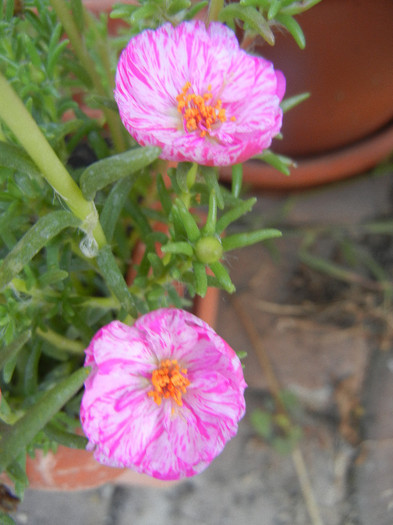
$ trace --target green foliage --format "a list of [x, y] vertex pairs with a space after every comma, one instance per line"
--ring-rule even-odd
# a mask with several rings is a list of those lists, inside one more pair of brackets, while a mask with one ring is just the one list
[[131, 34], [136, 34], [145, 29], [154, 29], [166, 22], [171, 22], [174, 26], [185, 20], [191, 20], [203, 9], [208, 6], [208, 1], [205, 0], [195, 3], [190, 0], [141, 0], [140, 5], [115, 4], [111, 13], [111, 18], [116, 19], [120, 18], [130, 25]]
[[13, 16], [9, 16], [13, 10], [8, 1], [0, 16], [0, 70], [7, 77], [33, 115], [35, 119], [48, 135], [52, 143], [58, 147], [64, 147], [63, 140], [67, 124], [60, 121], [66, 111], [74, 109], [77, 105], [68, 94], [73, 82], [69, 74], [69, 65], [76, 62], [68, 47], [68, 41], [62, 38], [62, 27], [53, 11], [49, 7], [48, 0], [37, 2], [25, 1], [22, 11]]
[[275, 44], [274, 26], [278, 26], [285, 29], [291, 34], [298, 45], [302, 50], [305, 46], [305, 39], [303, 31], [294, 16], [302, 13], [309, 9], [322, 0], [305, 0], [301, 1], [287, 0], [241, 0], [237, 3], [228, 5], [220, 12], [219, 19], [233, 28], [240, 22], [245, 32], [251, 35], [260, 35], [270, 46]]
[[[44, 132], [40, 144], [48, 147], [45, 151], [58, 155], [48, 169], [49, 155], [39, 158], [40, 148], [30, 149], [3, 113], [0, 123], [0, 382], [0, 466], [14, 483], [16, 493], [21, 496], [27, 484], [24, 462], [26, 453], [34, 455], [35, 449], [54, 450], [58, 443], [83, 449], [87, 440], [77, 434], [81, 388], [87, 373], [83, 368], [84, 350], [97, 330], [114, 319], [130, 322], [139, 315], [160, 307], [187, 307], [194, 295], [204, 296], [211, 285], [232, 293], [235, 289], [226, 266], [226, 252], [278, 236], [279, 231], [271, 229], [226, 234], [226, 229], [250, 211], [257, 199], [242, 199], [242, 166], [234, 166], [232, 188], [220, 186], [217, 169], [183, 162], [170, 170], [158, 159], [160, 148], [138, 146], [123, 130], [113, 98], [113, 80], [118, 53], [132, 35], [148, 27], [153, 29], [165, 22], [176, 24], [194, 17], [209, 3], [186, 0], [142, 0], [140, 5], [116, 5], [110, 17], [123, 19], [130, 27], [112, 38], [108, 34], [107, 16], [97, 18], [85, 12], [81, 0], [25, 0], [20, 7], [11, 0], [0, 2], [0, 78], [16, 92], [14, 102], [24, 109], [26, 120], [33, 116], [32, 130]], [[259, 33], [272, 44], [274, 40], [273, 27], [278, 23], [287, 27], [299, 44], [303, 45], [302, 35], [293, 17], [317, 2], [243, 0], [223, 8], [219, 17], [233, 27], [240, 22], [247, 32]], [[283, 171], [288, 170], [289, 160], [266, 151], [262, 158]], [[284, 422], [276, 419], [273, 425], [288, 439], [289, 434]], [[282, 104], [286, 110], [301, 100], [301, 96]], [[52, 172], [58, 163], [63, 170], [57, 180]], [[96, 118], [90, 117], [89, 106], [101, 111]], [[55, 185], [60, 179], [62, 192]]]
[[127, 176], [134, 174], [138, 175], [140, 170], [152, 163], [160, 155], [160, 148], [154, 147], [138, 147], [117, 155], [112, 156], [94, 163], [87, 167], [82, 174], [80, 180], [81, 189], [87, 200], [94, 200], [97, 191], [118, 180]]

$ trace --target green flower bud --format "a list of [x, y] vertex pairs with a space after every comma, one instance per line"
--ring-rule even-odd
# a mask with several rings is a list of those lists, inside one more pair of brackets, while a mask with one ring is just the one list
[[197, 259], [201, 262], [205, 264], [209, 264], [220, 260], [223, 254], [223, 250], [221, 242], [218, 237], [203, 237], [198, 240], [195, 246], [195, 252]]

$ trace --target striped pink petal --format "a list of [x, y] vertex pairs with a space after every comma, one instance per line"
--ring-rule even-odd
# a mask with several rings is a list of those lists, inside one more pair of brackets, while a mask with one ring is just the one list
[[[281, 129], [282, 113], [279, 105], [285, 92], [285, 78], [281, 72], [275, 71], [271, 63], [260, 57], [252, 56], [240, 49], [235, 35], [229, 28], [218, 22], [211, 23], [207, 29], [202, 21], [182, 22], [176, 28], [167, 23], [156, 30], [146, 30], [132, 38], [120, 58], [117, 70], [115, 96], [123, 123], [131, 135], [142, 145], [154, 145], [162, 148], [161, 158], [174, 161], [192, 161], [204, 165], [231, 165], [245, 160], [269, 147], [273, 138]], [[179, 99], [187, 83], [191, 84], [185, 95], [207, 96], [202, 109], [197, 111], [197, 122], [194, 130], [191, 119], [184, 114], [188, 107], [195, 108], [194, 99], [181, 112], [178, 107]], [[209, 122], [203, 115], [205, 107], [213, 118], [214, 122]], [[218, 117], [220, 106], [224, 115]]]

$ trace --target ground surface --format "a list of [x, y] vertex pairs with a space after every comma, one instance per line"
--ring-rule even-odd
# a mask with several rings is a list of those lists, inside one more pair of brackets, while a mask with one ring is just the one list
[[[227, 260], [238, 291], [235, 301], [225, 294], [221, 295], [217, 331], [237, 350], [246, 350], [245, 373], [249, 387], [247, 391], [247, 414], [241, 423], [239, 433], [205, 472], [187, 481], [158, 488], [152, 487], [110, 485], [86, 492], [65, 493], [28, 491], [15, 516], [17, 524], [40, 525], [63, 525], [71, 523], [85, 525], [233, 525], [391, 525], [393, 521], [393, 373], [392, 311], [388, 291], [383, 296], [383, 286], [372, 278], [372, 263], [367, 274], [359, 260], [359, 253], [342, 233], [343, 228], [372, 259], [382, 273], [391, 274], [393, 267], [392, 236], [371, 234], [364, 225], [393, 215], [393, 174], [356, 179], [331, 187], [304, 192], [290, 196], [264, 196], [248, 220], [257, 228], [264, 222], [283, 222], [286, 235], [275, 244], [273, 255], [262, 245], [229, 255]], [[303, 436], [294, 452], [282, 456], [273, 449], [289, 441], [277, 426], [266, 444], [250, 421], [255, 410], [274, 411], [274, 404], [268, 388], [273, 379], [283, 389], [295, 395], [297, 401], [291, 405], [293, 422], [301, 427]], [[339, 279], [310, 270], [310, 253], [337, 264], [352, 261], [350, 273], [336, 275]], [[304, 249], [304, 233], [308, 234], [309, 246]], [[320, 225], [330, 227], [329, 233], [321, 233]]]

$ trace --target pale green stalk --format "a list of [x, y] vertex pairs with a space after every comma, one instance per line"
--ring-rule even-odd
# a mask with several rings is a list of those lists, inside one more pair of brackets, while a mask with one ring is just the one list
[[92, 224], [92, 234], [100, 249], [106, 244], [105, 236], [98, 219], [94, 203], [85, 199], [81, 191], [57, 156], [38, 126], [16, 93], [0, 72], [0, 117], [10, 129], [40, 170], [42, 174], [55, 191], [60, 195], [74, 215], [81, 220], [83, 224]]

